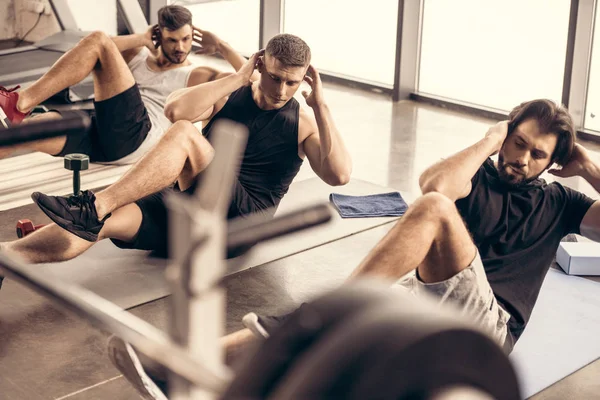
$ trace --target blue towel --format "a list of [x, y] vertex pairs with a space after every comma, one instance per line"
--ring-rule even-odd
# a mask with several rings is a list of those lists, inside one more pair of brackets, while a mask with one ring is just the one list
[[362, 196], [352, 196], [333, 193], [330, 194], [330, 200], [334, 205], [340, 214], [342, 218], [378, 217], [389, 216], [402, 216], [408, 207], [399, 192], [392, 192], [379, 194]]

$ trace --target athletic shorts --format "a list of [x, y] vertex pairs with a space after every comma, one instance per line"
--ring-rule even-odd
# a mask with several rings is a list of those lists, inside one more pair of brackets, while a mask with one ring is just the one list
[[466, 314], [487, 332], [491, 338], [507, 351], [507, 340], [508, 330], [507, 323], [511, 315], [499, 305], [488, 281], [479, 253], [477, 253], [476, 257], [468, 267], [445, 281], [433, 283], [425, 283], [418, 277], [418, 273], [412, 272], [402, 279], [396, 284], [417, 296], [422, 293], [429, 293], [434, 295], [438, 298], [440, 303], [452, 303]]
[[[179, 191], [176, 185], [174, 188], [169, 188], [141, 199], [135, 202], [142, 212], [142, 221], [135, 239], [131, 242], [125, 242], [115, 239], [110, 239], [118, 248], [131, 249], [148, 250], [152, 251], [152, 256], [163, 258], [168, 258], [168, 213], [165, 199], [169, 192], [175, 191]], [[273, 217], [274, 209], [265, 209], [259, 206], [253, 201], [239, 181], [236, 180], [233, 187], [232, 199], [227, 214], [227, 219], [231, 219], [259, 212]], [[196, 184], [183, 192], [189, 195], [193, 194]], [[227, 258], [238, 256], [241, 252], [237, 253], [228, 253]]]
[[87, 154], [92, 162], [110, 162], [121, 159], [137, 150], [146, 138], [151, 127], [151, 122], [136, 83], [132, 87], [113, 97], [102, 101], [94, 101], [94, 107], [95, 111], [92, 116], [92, 126], [89, 132], [83, 135], [76, 135], [68, 136], [65, 146], [57, 156], [63, 156], [73, 153], [80, 153]]

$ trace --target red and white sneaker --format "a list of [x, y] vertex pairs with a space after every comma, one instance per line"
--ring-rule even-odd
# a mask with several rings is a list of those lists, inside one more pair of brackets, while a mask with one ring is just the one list
[[0, 126], [7, 128], [20, 122], [29, 114], [20, 112], [17, 108], [17, 105], [19, 94], [16, 90], [21, 87], [19, 85], [11, 89], [8, 89], [0, 85]]

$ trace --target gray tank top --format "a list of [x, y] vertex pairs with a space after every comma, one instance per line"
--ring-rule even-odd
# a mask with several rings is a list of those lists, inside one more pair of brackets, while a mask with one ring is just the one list
[[128, 65], [139, 88], [140, 94], [152, 123], [152, 128], [148, 135], [154, 140], [163, 135], [166, 130], [171, 126], [171, 122], [164, 116], [164, 109], [167, 97], [175, 90], [187, 87], [188, 80], [193, 69], [198, 66], [192, 65], [160, 72], [152, 71], [146, 61], [151, 52], [144, 46], [141, 51], [130, 61]]

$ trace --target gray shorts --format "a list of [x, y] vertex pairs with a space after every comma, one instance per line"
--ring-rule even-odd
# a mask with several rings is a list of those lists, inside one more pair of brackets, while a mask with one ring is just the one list
[[502, 347], [505, 341], [507, 333], [507, 323], [511, 315], [500, 306], [496, 300], [486, 275], [479, 252], [468, 267], [452, 277], [444, 281], [428, 284], [420, 280], [415, 272], [408, 274], [396, 283], [417, 296], [421, 293], [435, 294], [441, 304], [447, 302], [456, 305], [461, 313], [466, 314], [478, 324]]

